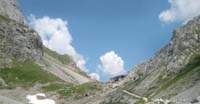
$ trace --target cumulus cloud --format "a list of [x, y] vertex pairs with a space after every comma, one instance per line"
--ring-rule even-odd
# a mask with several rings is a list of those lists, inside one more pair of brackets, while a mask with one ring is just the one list
[[113, 51], [111, 51], [106, 53], [100, 57], [101, 64], [100, 66], [99, 64], [100, 68], [104, 71], [102, 72], [109, 76], [111, 77], [122, 74], [125, 74], [126, 72], [124, 68], [124, 63], [123, 59], [119, 56]]
[[100, 75], [97, 73], [91, 73], [88, 75], [92, 78], [91, 79], [99, 81], [100, 79]]
[[61, 54], [67, 54], [71, 56], [72, 56], [78, 67], [85, 71], [88, 71], [86, 67], [85, 66], [86, 62], [84, 58], [81, 54], [77, 53], [75, 49], [72, 45], [72, 37], [68, 29], [68, 25], [67, 21], [63, 20], [60, 18], [51, 18], [47, 16], [41, 18], [37, 18], [33, 15], [32, 15], [28, 17], [29, 23], [37, 32], [38, 32], [42, 39], [44, 45], [52, 50], [53, 50]]
[[185, 22], [191, 19], [196, 16], [200, 15], [200, 0], [168, 0], [168, 1], [171, 5], [172, 6], [168, 9], [160, 13], [159, 18], [162, 22], [168, 23], [176, 21], [183, 21]]

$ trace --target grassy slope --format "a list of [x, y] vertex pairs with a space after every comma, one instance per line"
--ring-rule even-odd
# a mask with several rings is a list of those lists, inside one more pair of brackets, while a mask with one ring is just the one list
[[41, 69], [38, 65], [33, 62], [29, 62], [31, 61], [22, 63], [16, 62], [14, 62], [14, 66], [12, 68], [8, 68], [0, 69], [0, 77], [4, 79], [5, 81], [9, 86], [10, 87], [14, 87], [18, 86], [29, 87], [35, 84], [36, 82], [41, 83], [46, 83], [50, 82], [61, 81], [60, 79], [49, 73]]
[[39, 83], [43, 84], [42, 90], [48, 92], [57, 92], [60, 96], [65, 97], [70, 97], [81, 98], [86, 96], [93, 95], [98, 91], [102, 90], [102, 88], [100, 84], [94, 82], [82, 84], [83, 85], [74, 85], [70, 83], [66, 83], [50, 73], [44, 70], [39, 66], [33, 62], [31, 61], [29, 61], [22, 63], [14, 61], [14, 65], [12, 68], [8, 68], [0, 69], [0, 77], [8, 84], [8, 88], [15, 88], [21, 86], [19, 87], [29, 88], [33, 86], [34, 86], [35, 83]]
[[[179, 85], [179, 84], [181, 80], [181, 84], [185, 84], [189, 81], [190, 82], [196, 80], [194, 81], [199, 81], [200, 79], [200, 77], [197, 76], [200, 76], [200, 55], [193, 55], [190, 60], [189, 63], [182, 68], [181, 71], [174, 76], [175, 75], [170, 75], [170, 72], [169, 75], [167, 78], [161, 78], [164, 76], [162, 75], [159, 77], [157, 78], [159, 79], [157, 83], [157, 86], [151, 89], [150, 87], [149, 91], [151, 92], [146, 92], [147, 95], [146, 96], [152, 97], [160, 93], [168, 88], [173, 85], [178, 85], [175, 87], [181, 86], [183, 85]], [[134, 94], [134, 90], [135, 86], [137, 86], [144, 78], [140, 79], [139, 79], [135, 81], [131, 81], [126, 83], [124, 87], [124, 89], [129, 90], [131, 92], [132, 90]], [[155, 94], [151, 95], [151, 94], [153, 90], [153, 93]], [[150, 94], [151, 96], [149, 96]]]
[[118, 102], [114, 102], [112, 103], [112, 102], [108, 104], [127, 104], [129, 103]]
[[[31, 61], [24, 62], [24, 63], [19, 62], [15, 61], [18, 59], [14, 59], [12, 68], [6, 68], [0, 69], [0, 76], [8, 85], [8, 87], [13, 88], [18, 87], [16, 86], [28, 87], [33, 86], [36, 82], [41, 83], [45, 83], [57, 81], [63, 81], [53, 75], [41, 69], [38, 65]], [[6, 21], [6, 22], [10, 21], [14, 21], [4, 16], [0, 15], [0, 21]]]
[[145, 104], [145, 101], [142, 99], [141, 99], [136, 102], [134, 103], [137, 104]]
[[0, 15], [0, 21], [10, 21], [10, 19], [4, 16]]
[[[56, 92], [62, 96], [74, 96], [77, 98], [79, 98], [87, 95], [87, 94], [91, 95], [90, 94], [96, 93], [96, 91], [100, 91], [101, 90], [101, 86], [97, 83], [88, 83], [80, 85], [75, 85], [68, 83], [63, 82], [63, 81], [50, 73], [44, 70], [34, 62], [30, 61], [23, 62], [23, 63], [15, 61], [13, 61], [13, 66], [10, 68], [6, 68], [0, 69], [0, 78], [1, 78], [8, 84], [8, 88], [13, 88], [20, 87], [29, 88], [33, 86], [34, 86], [35, 83], [39, 83], [44, 84], [42, 89], [45, 91], [50, 92]], [[44, 52], [48, 54], [50, 56], [56, 59], [62, 63], [67, 65], [73, 60], [70, 56], [66, 55], [61, 55], [45, 47], [44, 48]], [[77, 73], [88, 77], [86, 73], [77, 68]], [[0, 15], [0, 21], [10, 21], [10, 19]], [[48, 84], [50, 85], [45, 85]]]
[[[68, 55], [61, 55], [56, 52], [49, 49], [45, 47], [43, 47], [45, 53], [46, 53], [50, 56], [56, 59], [62, 63], [62, 64], [69, 65], [70, 62], [74, 62], [72, 58]], [[83, 71], [81, 69], [77, 67], [75, 71], [80, 74], [86, 77], [88, 77], [88, 75]]]
[[92, 82], [90, 83], [86, 83], [81, 85], [77, 85], [61, 84], [51, 84], [43, 87], [43, 90], [49, 92], [56, 92], [60, 94], [61, 96], [65, 97], [74, 96], [76, 98], [81, 98], [88, 95], [88, 96], [94, 94], [95, 94], [96, 91], [100, 91], [101, 90], [101, 86], [97, 83]]
[[48, 54], [50, 56], [56, 59], [62, 63], [64, 64], [68, 64], [72, 61], [73, 61], [71, 57], [67, 55], [61, 55], [56, 52], [49, 49], [45, 47], [43, 47], [44, 52]]
[[[200, 55], [194, 55], [190, 60], [188, 64], [182, 68], [180, 72], [174, 77], [171, 79], [160, 79], [163, 81], [161, 81], [159, 89], [156, 91], [155, 95], [168, 88], [172, 85], [177, 83], [179, 81], [183, 79], [184, 79], [184, 82], [190, 81], [192, 80], [196, 80], [196, 81], [200, 80], [200, 78], [198, 76], [194, 78], [191, 79], [190, 76], [194, 76], [192, 75], [196, 74], [200, 75]], [[181, 83], [184, 84], [185, 84], [185, 83]]]

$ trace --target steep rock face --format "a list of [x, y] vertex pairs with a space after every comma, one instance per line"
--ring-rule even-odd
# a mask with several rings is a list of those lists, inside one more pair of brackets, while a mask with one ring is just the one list
[[42, 42], [39, 36], [35, 31], [31, 29], [27, 26], [17, 23], [17, 22], [6, 17], [0, 16], [0, 60], [1, 58], [0, 63], [1, 67], [3, 67], [10, 64], [10, 62], [11, 64], [13, 59], [17, 59], [19, 61], [23, 61], [27, 59], [31, 59], [38, 60], [41, 58], [42, 54]]
[[[127, 89], [131, 92], [135, 93], [142, 96], [153, 97], [163, 97], [170, 98], [174, 96], [176, 96], [180, 93], [192, 88], [196, 89], [197, 94], [193, 97], [199, 96], [200, 90], [196, 88], [199, 84], [200, 82], [199, 77], [200, 73], [199, 70], [200, 56], [199, 58], [200, 52], [200, 17], [196, 17], [185, 25], [179, 28], [178, 28], [174, 31], [173, 36], [170, 42], [163, 48], [155, 54], [155, 56], [143, 63], [136, 65], [134, 69], [133, 70], [129, 72], [128, 76], [121, 82], [121, 86], [125, 87]], [[192, 94], [192, 91], [189, 92]]]
[[18, 22], [18, 23], [25, 24], [25, 21], [21, 13], [19, 6], [18, 0], [0, 0], [0, 15], [7, 17]]
[[67, 82], [76, 83], [85, 83], [90, 81], [90, 80], [86, 73], [80, 70], [70, 56], [66, 55], [62, 55], [58, 54], [47, 48], [43, 47], [41, 38], [40, 37], [36, 31], [32, 29], [25, 23], [22, 15], [21, 14], [19, 7], [18, 0], [1, 0], [0, 3], [0, 69], [12, 67], [17, 62], [23, 63], [28, 60], [29, 61], [34, 61], [42, 67], [42, 69], [46, 69], [47, 72], [50, 72], [61, 79]]
[[0, 0], [0, 68], [7, 67], [9, 67], [12, 63], [13, 60], [22, 61], [24, 61], [28, 59], [34, 60], [38, 60], [41, 59], [43, 53], [42, 52], [42, 42], [38, 34], [28, 26], [27, 26], [19, 8], [18, 0]]

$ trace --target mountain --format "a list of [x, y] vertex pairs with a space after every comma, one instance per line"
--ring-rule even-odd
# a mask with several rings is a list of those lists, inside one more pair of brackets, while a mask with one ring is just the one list
[[43, 68], [44, 69], [50, 72], [61, 79], [67, 82], [73, 83], [76, 84], [81, 84], [86, 83], [91, 81], [91, 80], [87, 74], [76, 66], [76, 64], [73, 60], [69, 55], [61, 55], [45, 47], [42, 49], [44, 50], [44, 54], [40, 63]]
[[26, 21], [25, 21], [23, 16], [20, 10], [19, 4], [17, 0], [1, 0], [0, 3], [0, 14], [3, 16], [7, 17], [12, 20], [16, 21], [18, 23], [22, 24], [26, 24]]
[[72, 80], [74, 80], [74, 82], [81, 83], [89, 82], [89, 79], [86, 73], [85, 73], [78, 68], [72, 58], [68, 55], [61, 55], [43, 46], [42, 43], [40, 36], [23, 21], [25, 21], [20, 11], [18, 1], [16, 0], [1, 0], [0, 3], [0, 42], [1, 40], [0, 49], [0, 57], [1, 59], [0, 64], [1, 68], [11, 68], [16, 63], [24, 63], [27, 61], [31, 61], [36, 63], [48, 71], [66, 81], [73, 82]]
[[[96, 81], [92, 81], [88, 75], [78, 67], [72, 58], [68, 55], [61, 55], [43, 46], [42, 41], [40, 37], [36, 31], [29, 27], [24, 18], [21, 12], [19, 7], [18, 0], [0, 0], [0, 104], [27, 104], [29, 100], [25, 97], [30, 94], [44, 93], [52, 98], [57, 99], [63, 99], [68, 95], [72, 100], [76, 97], [81, 97], [90, 92], [92, 93], [100, 89], [93, 86], [98, 86], [98, 83]], [[70, 96], [76, 93], [76, 96]], [[66, 92], [70, 89], [71, 92]], [[59, 100], [55, 102], [60, 102]]]
[[17, 59], [17, 60], [22, 62], [28, 59], [33, 60], [40, 60], [42, 56], [43, 52], [42, 51], [42, 42], [38, 34], [32, 29], [26, 25], [23, 21], [25, 21], [22, 16], [20, 11], [19, 8], [18, 2], [15, 0], [1, 0], [0, 3], [0, 49], [0, 68], [7, 67], [12, 64], [13, 60]]
[[[169, 43], [155, 54], [153, 57], [146, 61], [137, 65], [130, 71], [125, 79], [118, 83], [120, 87], [129, 93], [129, 96], [121, 90], [119, 90], [113, 94], [115, 96], [110, 101], [120, 102], [131, 104], [134, 102], [138, 104], [142, 104], [146, 101], [139, 99], [138, 101], [134, 98], [130, 97], [130, 94], [134, 94], [151, 100], [156, 99], [162, 98], [162, 100], [168, 100], [172, 103], [179, 104], [189, 104], [195, 101], [197, 101], [200, 103], [197, 99], [200, 99], [200, 17], [196, 17], [183, 26], [174, 30], [173, 35]], [[132, 103], [129, 102], [132, 101]]]
[[86, 73], [77, 66], [72, 57], [66, 54], [62, 55], [43, 46], [42, 41], [37, 32], [29, 27], [24, 18], [20, 10], [19, 5], [17, 0], [0, 0], [0, 104], [38, 104], [34, 101], [49, 101], [49, 103], [46, 102], [42, 104], [199, 104], [200, 102], [200, 26], [200, 17], [196, 17], [183, 26], [174, 30], [173, 35], [169, 43], [155, 54], [153, 57], [146, 61], [137, 65], [130, 71], [126, 77], [118, 82], [112, 83], [109, 82], [103, 83], [91, 80]]

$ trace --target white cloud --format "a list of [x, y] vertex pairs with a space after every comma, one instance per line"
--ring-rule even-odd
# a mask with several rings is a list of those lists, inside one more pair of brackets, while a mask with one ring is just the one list
[[32, 15], [28, 18], [31, 26], [38, 32], [42, 39], [44, 45], [49, 48], [61, 54], [67, 54], [71, 56], [72, 56], [76, 63], [78, 67], [85, 71], [88, 71], [86, 67], [85, 66], [86, 62], [83, 56], [76, 52], [76, 51], [72, 45], [72, 37], [68, 29], [67, 25], [68, 25], [67, 21], [65, 21], [60, 18], [51, 18], [47, 16], [41, 18], [37, 18], [33, 15]]
[[90, 73], [89, 75], [91, 78], [92, 79], [99, 81], [100, 79], [100, 75], [96, 73]]
[[171, 5], [171, 7], [170, 8], [166, 10], [161, 13], [160, 12], [159, 19], [163, 22], [168, 23], [176, 21], [184, 21], [184, 22], [189, 20], [196, 16], [200, 15], [200, 0], [168, 0], [168, 1]]
[[100, 59], [101, 63], [100, 68], [104, 71], [102, 72], [111, 77], [122, 74], [125, 74], [126, 72], [124, 68], [124, 62], [121, 57], [117, 55], [114, 51], [111, 51], [106, 53], [100, 57]]

